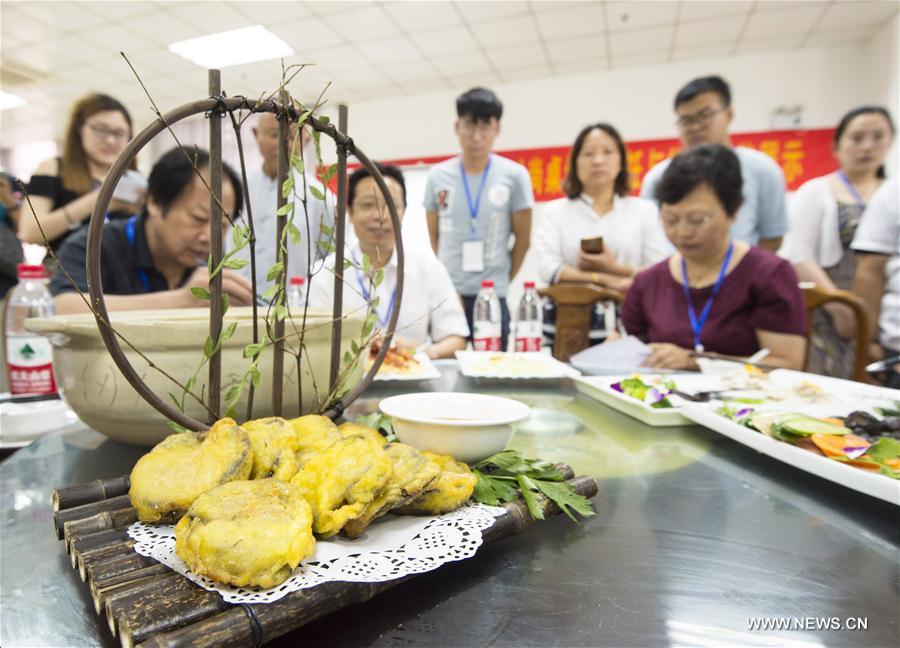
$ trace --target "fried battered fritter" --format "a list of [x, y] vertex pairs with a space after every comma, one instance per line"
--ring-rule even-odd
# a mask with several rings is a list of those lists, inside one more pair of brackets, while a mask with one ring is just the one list
[[272, 478], [252, 481], [235, 481], [218, 487], [198, 497], [185, 515], [175, 527], [176, 553], [194, 572], [224, 583], [240, 586], [274, 587], [288, 578], [302, 559], [313, 554], [316, 545], [311, 531], [312, 515], [310, 507], [297, 488], [287, 483]]
[[351, 422], [347, 422], [340, 425], [338, 429], [343, 438], [349, 438], [354, 436], [367, 438], [371, 440], [382, 447], [387, 446], [387, 439], [376, 430], [366, 426]]
[[289, 421], [297, 436], [297, 444], [296, 455], [298, 467], [301, 467], [315, 455], [335, 444], [343, 438], [334, 422], [327, 417], [316, 415], [306, 415]]
[[253, 455], [253, 466], [250, 476], [252, 480], [273, 477], [282, 481], [289, 481], [298, 470], [297, 456], [298, 438], [293, 426], [285, 419], [278, 417], [271, 417], [245, 422], [242, 426], [249, 436]]
[[440, 514], [452, 511], [463, 505], [471, 496], [478, 480], [466, 464], [456, 461], [451, 455], [441, 455], [428, 451], [422, 451], [422, 455], [439, 465], [441, 469], [441, 473], [430, 489], [425, 492], [408, 505], [395, 509], [395, 512], [403, 514]]
[[342, 531], [351, 539], [358, 538], [373, 520], [384, 515], [390, 511], [411, 501], [433, 484], [441, 473], [440, 465], [426, 457], [413, 447], [402, 443], [390, 443], [385, 451], [392, 461], [393, 475], [387, 484], [384, 492], [370, 503], [363, 514], [359, 518], [347, 522]]
[[226, 482], [248, 478], [254, 462], [247, 433], [230, 418], [218, 420], [205, 435], [188, 432], [170, 435], [137, 461], [131, 473], [130, 499], [142, 523], [173, 523], [185, 513], [198, 496]]
[[303, 494], [311, 505], [314, 517], [313, 528], [318, 537], [329, 537], [339, 532], [347, 522], [361, 516], [372, 501], [382, 493], [393, 472], [393, 465], [389, 456], [375, 441], [363, 437], [351, 437], [340, 441], [315, 455], [305, 463], [291, 481]]

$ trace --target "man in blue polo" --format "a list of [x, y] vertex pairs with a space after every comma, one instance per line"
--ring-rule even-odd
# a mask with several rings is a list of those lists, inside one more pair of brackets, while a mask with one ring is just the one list
[[462, 154], [435, 166], [429, 172], [425, 193], [424, 204], [432, 247], [449, 272], [455, 287], [462, 297], [470, 331], [473, 330], [473, 308], [482, 280], [492, 279], [501, 303], [502, 347], [505, 351], [509, 329], [509, 314], [506, 298], [509, 282], [519, 270], [529, 247], [534, 198], [528, 171], [521, 165], [492, 153], [494, 142], [499, 134], [503, 105], [491, 90], [476, 87], [457, 97], [457, 118], [455, 128]]
[[[733, 149], [740, 163], [743, 182], [743, 201], [731, 230], [731, 237], [758, 246], [773, 252], [777, 251], [788, 228], [785, 179], [780, 166], [767, 155], [759, 151], [740, 146]], [[709, 76], [695, 79], [680, 89], [675, 98], [674, 105], [678, 126], [685, 149], [691, 149], [704, 144], [718, 144], [730, 147], [729, 128], [734, 116], [730, 87], [720, 76]], [[672, 159], [667, 159], [654, 166], [643, 179], [640, 197], [655, 201], [655, 189]]]

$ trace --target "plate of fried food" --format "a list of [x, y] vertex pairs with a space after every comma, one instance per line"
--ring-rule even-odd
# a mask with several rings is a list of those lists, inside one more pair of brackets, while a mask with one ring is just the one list
[[[239, 423], [227, 418], [219, 420], [205, 433], [184, 432], [171, 435], [138, 460], [131, 474], [129, 496], [139, 519], [128, 531], [137, 542], [135, 550], [155, 558], [209, 589], [230, 588], [240, 595], [275, 588], [272, 598], [284, 595], [284, 582], [312, 569], [300, 564], [334, 554], [342, 542], [351, 545], [341, 554], [351, 565], [365, 564], [365, 580], [388, 580], [397, 569], [381, 555], [364, 563], [352, 557], [372, 552], [366, 542], [372, 524], [390, 513], [391, 520], [381, 526], [382, 536], [398, 536], [412, 542], [432, 520], [415, 516], [441, 516], [466, 507], [478, 481], [467, 465], [452, 458], [391, 441], [374, 429], [355, 423], [336, 424], [324, 416], [309, 415], [290, 420], [274, 417]], [[419, 558], [413, 570], [425, 571], [441, 563], [431, 559]], [[415, 552], [406, 546], [400, 553], [409, 556]]]
[[466, 351], [457, 351], [455, 355], [459, 362], [461, 373], [467, 377], [487, 379], [553, 379], [565, 377], [576, 377], [581, 375], [577, 369], [555, 359], [550, 355], [540, 352], [504, 352]]
[[[425, 352], [404, 346], [403, 341], [395, 341], [389, 349], [375, 377], [376, 381], [407, 381], [437, 379], [441, 377], [440, 372]], [[371, 343], [367, 364], [367, 370], [371, 367], [384, 342], [379, 338]]]

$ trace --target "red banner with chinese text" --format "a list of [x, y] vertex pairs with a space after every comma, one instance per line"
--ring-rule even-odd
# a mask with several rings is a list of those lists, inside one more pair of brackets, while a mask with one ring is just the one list
[[[812, 129], [808, 130], [773, 131], [734, 134], [731, 139], [734, 145], [755, 149], [767, 154], [780, 165], [784, 173], [788, 190], [792, 191], [808, 180], [831, 172], [837, 167], [832, 152], [833, 129]], [[569, 146], [560, 147], [499, 151], [495, 152], [525, 166], [530, 173], [536, 201], [541, 202], [563, 197], [562, 184], [568, 169]], [[678, 153], [682, 146], [678, 139], [636, 141], [627, 143], [628, 165], [632, 178], [633, 193], [638, 194], [642, 179], [649, 169], [661, 161]], [[400, 166], [420, 164], [435, 164], [453, 156], [438, 156], [434, 157], [402, 159], [383, 162]]]

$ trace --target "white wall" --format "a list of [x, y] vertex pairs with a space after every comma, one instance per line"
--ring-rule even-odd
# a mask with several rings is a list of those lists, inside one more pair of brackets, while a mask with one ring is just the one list
[[[804, 108], [804, 128], [833, 126], [844, 111], [862, 102], [882, 100], [883, 93], [876, 91], [874, 79], [859, 71], [868, 70], [866, 45], [853, 45], [840, 47], [751, 54], [727, 58], [691, 60], [543, 79], [505, 83], [492, 86], [504, 103], [505, 111], [497, 149], [508, 149], [567, 145], [585, 124], [603, 119], [614, 124], [627, 140], [677, 137], [671, 102], [678, 88], [693, 77], [714, 73], [724, 76], [731, 84], [735, 102], [734, 132], [771, 129], [772, 112], [778, 107], [800, 105]], [[468, 88], [350, 104], [350, 133], [369, 156], [377, 159], [450, 154], [458, 148], [452, 128], [455, 117], [455, 96]], [[872, 72], [883, 85], [886, 72], [882, 66]], [[388, 126], [385, 119], [403, 127], [402, 133]]]
[[[891, 112], [896, 127], [900, 118], [900, 48], [900, 13], [883, 26], [879, 32], [871, 39], [866, 48], [867, 89], [873, 103], [884, 106]], [[896, 175], [900, 170], [900, 147], [896, 138], [886, 164], [888, 176]]]

